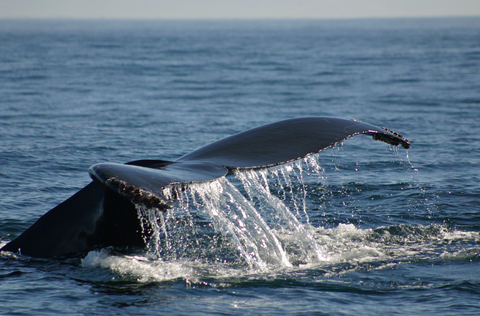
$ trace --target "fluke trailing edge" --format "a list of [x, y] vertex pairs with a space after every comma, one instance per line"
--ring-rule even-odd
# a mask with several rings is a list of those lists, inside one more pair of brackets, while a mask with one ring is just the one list
[[361, 134], [365, 134], [392, 145], [409, 148], [409, 142], [400, 135], [387, 129], [352, 120], [318, 117], [307, 117], [287, 120], [255, 128], [226, 138], [194, 151], [174, 161], [154, 160], [140, 160], [124, 164], [108, 163], [95, 164], [88, 170], [93, 181], [70, 198], [48, 212], [22, 234], [0, 249], [34, 257], [52, 257], [87, 251], [98, 247], [119, 246], [143, 247], [147, 239], [141, 228], [135, 204], [141, 204], [165, 211], [169, 208], [170, 201], [164, 194], [164, 189], [171, 186], [210, 181], [226, 175], [230, 172], [241, 169], [261, 169], [291, 162], [335, 145], [350, 137]]

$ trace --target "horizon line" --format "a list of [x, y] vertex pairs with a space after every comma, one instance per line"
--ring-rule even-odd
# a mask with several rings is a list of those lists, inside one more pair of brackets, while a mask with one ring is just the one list
[[378, 19], [427, 19], [450, 18], [454, 19], [461, 18], [480, 18], [480, 15], [474, 14], [476, 15], [436, 15], [414, 16], [375, 16], [353, 17], [223, 17], [173, 17], [169, 18], [163, 17], [53, 17], [0, 17], [0, 20], [105, 20], [105, 21], [109, 20], [113, 21], [117, 20], [144, 21], [220, 21], [233, 20], [231, 21], [251, 20], [355, 20]]

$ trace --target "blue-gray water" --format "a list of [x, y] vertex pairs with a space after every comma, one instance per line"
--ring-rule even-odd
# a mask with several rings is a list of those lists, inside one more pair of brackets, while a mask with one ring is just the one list
[[[284, 315], [370, 315], [374, 314], [447, 315], [478, 315], [480, 307], [480, 18], [305, 21], [0, 21], [0, 246], [19, 235], [44, 213], [89, 183], [88, 166], [100, 162], [125, 162], [141, 159], [173, 159], [218, 139], [249, 128], [283, 119], [305, 116], [328, 116], [356, 119], [396, 130], [412, 141], [412, 148], [407, 152], [359, 135], [343, 145], [320, 153], [317, 158], [321, 170], [298, 170], [297, 165], [276, 169], [277, 174], [287, 173], [292, 184], [275, 184], [273, 173], [269, 190], [280, 198], [296, 192], [296, 200], [285, 200], [291, 214], [299, 219], [309, 236], [301, 242], [273, 224], [272, 230], [281, 242], [291, 262], [266, 261], [264, 266], [249, 264], [235, 249], [234, 241], [212, 228], [206, 211], [180, 208], [166, 213], [170, 240], [163, 235], [160, 259], [148, 254], [120, 255], [111, 250], [90, 252], [86, 257], [64, 261], [32, 259], [7, 253], [0, 254], [0, 314], [97, 315], [113, 314]], [[260, 214], [270, 224], [282, 209], [270, 209]], [[229, 177], [229, 181], [243, 190], [240, 179]]]

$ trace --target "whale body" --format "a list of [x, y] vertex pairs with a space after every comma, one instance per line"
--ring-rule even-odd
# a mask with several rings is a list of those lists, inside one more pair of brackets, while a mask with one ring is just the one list
[[74, 195], [45, 214], [23, 233], [0, 249], [28, 256], [45, 258], [82, 253], [93, 249], [111, 246], [116, 247], [145, 247], [148, 239], [146, 230], [142, 228], [135, 206], [139, 204], [165, 211], [171, 207], [169, 197], [163, 193], [166, 188], [176, 186], [187, 186], [193, 183], [208, 182], [240, 170], [259, 169], [272, 167], [300, 159], [333, 146], [352, 136], [363, 134], [395, 146], [400, 145], [407, 150], [411, 144], [399, 134], [385, 128], [378, 127], [358, 121], [323, 117], [306, 117], [287, 120], [251, 129], [220, 140], [183, 156], [174, 161], [158, 160], [137, 160], [125, 164], [109, 163], [100, 163], [89, 167], [89, 173], [93, 181]]

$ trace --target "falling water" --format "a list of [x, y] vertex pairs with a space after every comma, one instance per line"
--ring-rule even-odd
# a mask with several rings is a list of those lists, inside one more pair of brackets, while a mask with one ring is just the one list
[[[210, 182], [190, 185], [187, 189], [176, 187], [168, 187], [163, 194], [176, 201], [174, 209], [164, 214], [156, 209], [149, 209], [141, 205], [137, 205], [137, 211], [143, 225], [142, 229], [150, 229], [151, 235], [148, 245], [150, 253], [160, 259], [177, 259], [194, 256], [198, 260], [211, 260], [208, 249], [214, 245], [217, 250], [214, 260], [223, 262], [239, 260], [244, 261], [251, 269], [266, 270], [270, 265], [287, 267], [304, 263], [328, 261], [328, 258], [312, 236], [314, 229], [309, 223], [305, 204], [306, 190], [302, 177], [306, 171], [320, 174], [321, 169], [314, 157], [308, 157], [302, 161], [271, 169], [237, 171], [232, 181], [224, 177]], [[292, 182], [301, 183], [300, 190], [293, 190]], [[274, 187], [280, 192], [280, 198], [270, 192]], [[223, 249], [224, 258], [219, 258], [218, 248]], [[287, 205], [287, 200], [291, 200], [292, 210]]]

